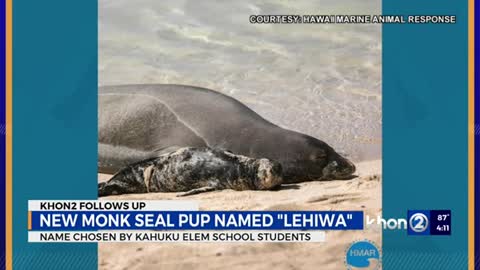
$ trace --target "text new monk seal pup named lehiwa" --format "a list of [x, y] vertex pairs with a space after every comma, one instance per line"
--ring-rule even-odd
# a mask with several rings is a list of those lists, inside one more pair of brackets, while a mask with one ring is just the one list
[[116, 173], [109, 181], [98, 184], [98, 195], [103, 196], [133, 193], [164, 192], [186, 192], [182, 196], [195, 194], [214, 190], [231, 189], [240, 191], [245, 190], [270, 190], [282, 184], [282, 171], [280, 163], [264, 159], [254, 159], [221, 150], [206, 148], [183, 148], [174, 152], [130, 165]]
[[100, 173], [114, 173], [130, 164], [155, 157], [181, 147], [205, 147], [227, 149], [234, 153], [254, 158], [265, 158], [277, 161], [282, 165], [284, 182], [291, 183], [316, 180], [349, 179], [355, 171], [354, 164], [340, 155], [326, 143], [310, 136], [282, 128], [266, 120], [245, 105], [233, 98], [212, 90], [198, 87], [181, 85], [125, 85], [100, 87], [98, 98], [99, 146], [99, 159], [98, 168]]

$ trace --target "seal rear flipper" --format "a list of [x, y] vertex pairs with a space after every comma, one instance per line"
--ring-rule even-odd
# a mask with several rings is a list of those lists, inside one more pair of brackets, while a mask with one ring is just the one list
[[184, 193], [177, 195], [177, 197], [182, 197], [187, 196], [194, 195], [198, 194], [212, 191], [216, 190], [215, 187], [210, 186], [206, 186], [201, 188], [193, 189]]
[[98, 183], [98, 196], [101, 197], [110, 195], [105, 191], [106, 182], [100, 182], [102, 183]]

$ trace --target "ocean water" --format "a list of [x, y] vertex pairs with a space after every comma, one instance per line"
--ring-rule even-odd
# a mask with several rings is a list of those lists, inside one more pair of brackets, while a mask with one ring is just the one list
[[367, 25], [275, 24], [261, 25], [249, 23], [249, 16], [255, 14], [381, 14], [381, 0], [329, 0], [311, 1], [277, 0], [255, 1], [139, 0], [99, 0], [99, 85], [142, 83], [163, 83], [186, 84], [207, 87], [227, 94], [241, 101], [268, 120], [280, 126], [311, 135], [326, 142], [342, 153], [357, 161], [381, 158], [382, 93], [381, 88], [381, 25]]

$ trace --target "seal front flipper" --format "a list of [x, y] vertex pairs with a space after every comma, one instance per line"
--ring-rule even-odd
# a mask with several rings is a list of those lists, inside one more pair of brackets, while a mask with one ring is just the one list
[[185, 147], [175, 146], [177, 145], [173, 146], [172, 146], [161, 148], [154, 150], [154, 151], [158, 157], [159, 156], [169, 154], [178, 150]]
[[103, 173], [114, 174], [131, 164], [158, 156], [157, 152], [151, 151], [144, 151], [127, 147], [117, 145], [113, 145], [99, 142], [98, 145], [98, 172]]
[[151, 165], [144, 169], [143, 173], [143, 177], [144, 183], [146, 187], [146, 192], [149, 193], [150, 191], [151, 179], [153, 175], [155, 167], [153, 166], [155, 165]]
[[216, 190], [216, 188], [211, 186], [205, 186], [207, 187], [196, 188], [198, 189], [193, 189], [187, 192], [177, 195], [177, 197], [182, 197], [187, 196], [194, 195], [198, 194], [212, 191]]

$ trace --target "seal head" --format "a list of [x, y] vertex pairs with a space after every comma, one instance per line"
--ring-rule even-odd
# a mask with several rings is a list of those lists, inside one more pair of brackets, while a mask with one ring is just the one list
[[296, 149], [295, 153], [285, 153], [286, 159], [282, 160], [285, 182], [290, 183], [305, 181], [325, 180], [344, 179], [351, 179], [356, 169], [355, 165], [352, 162], [338, 154], [334, 149], [324, 142], [309, 136], [295, 132], [290, 138], [288, 149]]
[[283, 181], [282, 174], [282, 168], [280, 163], [266, 159], [259, 159], [257, 162], [258, 164], [256, 177], [254, 183], [256, 189], [261, 190], [270, 190], [276, 187], [281, 185]]

